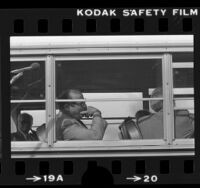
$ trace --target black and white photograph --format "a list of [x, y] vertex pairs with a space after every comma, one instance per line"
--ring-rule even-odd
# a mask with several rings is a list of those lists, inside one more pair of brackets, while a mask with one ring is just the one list
[[11, 158], [56, 158], [79, 157], [119, 157], [142, 156], [194, 156], [194, 80], [193, 76], [194, 62], [194, 35], [122, 35], [108, 36], [99, 36], [20, 36], [10, 37], [10, 110]]

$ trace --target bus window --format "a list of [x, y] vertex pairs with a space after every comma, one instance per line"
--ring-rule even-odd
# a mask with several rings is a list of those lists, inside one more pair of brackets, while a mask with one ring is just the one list
[[194, 56], [193, 58], [193, 52], [173, 52], [172, 55], [172, 61], [175, 62], [180, 62], [178, 63], [185, 62], [193, 62], [194, 60], [193, 61]]
[[[156, 99], [148, 95], [148, 89], [153, 88], [162, 87], [162, 69], [154, 69], [159, 65], [162, 67], [160, 59], [122, 59], [118, 60], [107, 60], [67, 61], [56, 61], [56, 88], [57, 106], [59, 106], [59, 95], [64, 91], [68, 89], [78, 89], [83, 92], [88, 106], [93, 106], [101, 111], [103, 117], [108, 123], [103, 139], [108, 140], [120, 140], [121, 138], [119, 126], [128, 117], [132, 117], [133, 123], [138, 124], [138, 129], [140, 129], [142, 135], [141, 139], [163, 139], [163, 114], [161, 113], [158, 118], [161, 124], [155, 133], [151, 126], [154, 126], [154, 118], [158, 115], [153, 112], [136, 118], [136, 112], [144, 110], [149, 111], [149, 101]], [[88, 129], [91, 129], [92, 123], [92, 119], [84, 120], [82, 121], [88, 124]], [[60, 136], [57, 136], [58, 140], [64, 140], [63, 135], [64, 133], [57, 131]], [[66, 137], [66, 141], [71, 139]], [[72, 128], [71, 130], [73, 135]]]
[[[11, 62], [11, 89], [11, 100], [40, 100], [45, 99], [45, 71], [44, 62], [37, 62], [31, 61], [33, 62], [26, 62], [23, 61], [19, 62]], [[21, 71], [22, 74], [20, 76], [20, 71], [21, 69], [25, 69], [27, 71]]]
[[45, 123], [45, 76], [45, 69], [44, 62], [33, 62], [19, 61], [17, 62], [11, 62], [11, 82], [10, 80], [11, 86], [11, 141], [38, 141], [40, 140], [36, 132], [37, 128]]
[[193, 53], [175, 53], [172, 55], [173, 59], [173, 81], [174, 109], [174, 121], [175, 125], [174, 130], [174, 136], [176, 139], [187, 138], [194, 138], [194, 92], [193, 73], [193, 69], [194, 65], [193, 60]]

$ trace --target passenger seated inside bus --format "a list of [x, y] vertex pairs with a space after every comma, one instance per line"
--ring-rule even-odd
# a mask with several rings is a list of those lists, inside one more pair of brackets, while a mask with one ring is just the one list
[[[103, 138], [105, 130], [107, 126], [107, 122], [103, 119], [101, 115], [101, 111], [94, 107], [85, 105], [85, 102], [59, 102], [59, 112], [56, 116], [56, 136], [57, 140], [100, 140]], [[71, 89], [63, 92], [59, 98], [60, 99], [84, 99], [82, 94], [79, 90], [75, 89]], [[92, 121], [90, 130], [81, 120], [82, 116], [92, 117]], [[45, 125], [44, 124], [42, 129], [40, 126], [37, 130], [38, 137], [41, 138], [41, 135], [45, 135], [44, 133], [45, 129]], [[42, 140], [47, 140], [43, 138], [42, 138]], [[51, 121], [49, 125], [51, 126]]]
[[120, 138], [123, 139], [141, 139], [143, 138], [139, 128], [138, 125], [138, 120], [143, 117], [145, 117], [151, 115], [151, 114], [152, 113], [147, 110], [140, 110], [136, 112], [135, 116], [135, 120], [132, 119], [134, 118], [128, 117], [121, 123], [119, 127], [120, 133]]
[[[151, 108], [155, 111], [155, 113], [147, 116], [142, 117], [138, 119], [138, 126], [142, 135], [143, 139], [162, 139], [164, 138], [163, 123], [163, 103], [162, 101], [152, 100], [154, 101], [150, 101]], [[194, 115], [189, 113], [189, 111], [185, 109], [181, 110], [176, 110], [174, 111], [175, 125], [175, 138], [192, 138], [194, 134]], [[161, 88], [156, 88], [153, 92], [151, 97], [153, 98], [158, 97], [162, 97], [163, 93]]]
[[17, 120], [17, 132], [11, 134], [11, 140], [14, 141], [37, 141], [39, 140], [37, 136], [36, 131], [32, 130], [33, 121], [33, 117], [30, 114], [26, 113], [21, 113], [23, 114], [19, 114]]

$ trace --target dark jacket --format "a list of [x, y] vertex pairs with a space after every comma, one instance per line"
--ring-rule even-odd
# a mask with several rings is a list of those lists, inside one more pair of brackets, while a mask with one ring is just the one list
[[[163, 139], [164, 137], [163, 118], [163, 110], [151, 115], [139, 118], [138, 125], [142, 134], [143, 139]], [[194, 116], [190, 114], [189, 114], [188, 110], [175, 110], [174, 114], [175, 128], [175, 138], [192, 138], [194, 134]]]
[[39, 140], [37, 135], [36, 132], [37, 131], [32, 130], [27, 134], [26, 135], [26, 139], [24, 136], [21, 132], [16, 132], [11, 134], [11, 141], [38, 141]]

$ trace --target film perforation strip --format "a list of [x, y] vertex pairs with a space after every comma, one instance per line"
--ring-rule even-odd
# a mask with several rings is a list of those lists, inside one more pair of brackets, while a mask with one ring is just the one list
[[[194, 170], [194, 160], [184, 160], [179, 162], [167, 160], [160, 160], [153, 164], [153, 171], [152, 168], [152, 161], [148, 160], [147, 162], [144, 160], [135, 160], [137, 161], [132, 160], [132, 162], [129, 161], [129, 168], [132, 167], [132, 172], [135, 176], [140, 177], [145, 177], [148, 179], [149, 175], [151, 178], [151, 174], [158, 174], [160, 169], [160, 179], [168, 175], [172, 178], [176, 171], [174, 167], [175, 164], [179, 169], [179, 174], [186, 179], [195, 173]], [[33, 173], [39, 177], [47, 177], [53, 174], [60, 174], [64, 177], [68, 177], [72, 176], [75, 177], [80, 169], [78, 168], [73, 172], [73, 161], [67, 161], [64, 165], [61, 162], [54, 170], [53, 164], [55, 163], [42, 160], [34, 164], [34, 169], [31, 174], [29, 167], [31, 165], [21, 160], [15, 161], [15, 170], [13, 175], [17, 177], [23, 178], [28, 177]], [[98, 165], [96, 161], [92, 160], [93, 161], [88, 161], [88, 165], [83, 172], [81, 180], [82, 184], [88, 184], [88, 179], [94, 178], [95, 181], [97, 181], [97, 175], [99, 175], [103, 172], [105, 174], [101, 175], [106, 179], [106, 182], [114, 181], [108, 177], [118, 177], [122, 181], [122, 177], [126, 171], [127, 165], [126, 167], [122, 164], [120, 160], [115, 160], [110, 162], [112, 168], [107, 170], [107, 167], [99, 163]], [[156, 169], [156, 163], [159, 166]], [[141, 166], [142, 170], [138, 170]], [[123, 169], [120, 171], [122, 165]], [[160, 163], [162, 165], [159, 165], [159, 161]], [[62, 174], [61, 171], [64, 170]], [[170, 168], [170, 166], [174, 168]], [[37, 167], [38, 164], [38, 169]], [[31, 168], [32, 170], [32, 165]], [[116, 185], [116, 180], [115, 183]]]
[[39, 174], [42, 175], [43, 175], [51, 173], [49, 171], [49, 165], [50, 165], [48, 161], [40, 161], [39, 166]]
[[185, 160], [184, 163], [184, 173], [189, 174], [190, 174], [194, 173], [194, 161], [192, 160]]
[[[137, 18], [133, 20], [132, 19], [131, 23], [133, 30], [133, 32], [144, 32], [145, 30], [145, 19], [141, 18]], [[110, 28], [107, 32], [115, 33], [119, 33], [123, 29], [121, 24], [121, 20], [118, 18], [114, 18], [110, 20]], [[98, 20], [94, 19], [87, 19], [85, 23], [86, 27], [84, 28], [86, 28], [85, 32], [88, 33], [93, 33], [98, 32]], [[61, 23], [62, 23], [60, 27], [60, 25], [57, 26], [63, 29], [61, 29], [62, 33], [72, 33], [73, 31], [73, 24], [74, 26], [72, 19], [63, 19]], [[42, 34], [48, 33], [49, 27], [48, 19], [39, 19], [37, 23], [37, 32]], [[159, 18], [158, 21], [158, 32], [163, 33], [163, 32], [167, 32], [170, 30], [168, 29], [169, 25], [168, 18]], [[23, 19], [18, 19], [14, 21], [14, 33], [19, 34], [23, 34], [25, 25]], [[192, 32], [192, 18], [182, 18], [182, 29], [180, 29], [184, 32]], [[175, 25], [177, 28], [177, 23]]]
[[48, 20], [46, 19], [41, 19], [39, 20], [38, 21], [38, 32], [41, 33], [48, 33]]
[[159, 25], [158, 23], [159, 27], [159, 32], [167, 32], [168, 30], [168, 19], [166, 18], [160, 18], [159, 21]]
[[192, 26], [192, 18], [184, 18], [183, 21], [183, 31], [187, 32], [191, 32], [193, 27]]
[[16, 161], [15, 164], [15, 174], [18, 175], [25, 175], [26, 171], [26, 165], [24, 161]]
[[97, 27], [96, 20], [94, 19], [87, 19], [86, 24], [86, 30], [89, 34], [90, 33], [96, 32]]
[[116, 161], [112, 161], [112, 174], [121, 174], [121, 161], [119, 160], [114, 160]]
[[135, 32], [144, 32], [145, 27], [144, 29], [145, 24], [144, 23], [144, 19], [140, 18], [136, 18], [138, 19], [135, 19], [135, 23], [134, 28], [135, 26]]
[[88, 168], [96, 168], [98, 164], [97, 165], [97, 161], [91, 160], [89, 161], [88, 162], [88, 166], [87, 164]]
[[[135, 173], [138, 174], [143, 174], [147, 173], [150, 169], [146, 163], [145, 160], [137, 160], [136, 159], [135, 164], [136, 165], [132, 164], [130, 165], [135, 166]], [[195, 173], [195, 165], [193, 160], [185, 160], [179, 164], [183, 166], [182, 171], [183, 172], [179, 171], [183, 174], [191, 174]], [[159, 167], [159, 173], [162, 174], [170, 174], [173, 169], [171, 169], [172, 164], [175, 165], [169, 160], [160, 160]], [[53, 169], [50, 170], [50, 166], [53, 165], [47, 161], [40, 161], [38, 164], [38, 168], [40, 176], [41, 175], [46, 175], [50, 174]], [[27, 166], [25, 162], [20, 160], [15, 162], [15, 174], [18, 175], [25, 175], [27, 172]], [[64, 175], [73, 175], [74, 172], [73, 161], [64, 161], [63, 164], [64, 165], [60, 164], [60, 168], [63, 169]], [[122, 165], [120, 160], [115, 160], [111, 162], [111, 173], [114, 174], [121, 174], [122, 172]], [[94, 169], [102, 165], [98, 165], [96, 161], [88, 161], [88, 163], [87, 167], [90, 169]], [[35, 165], [35, 169], [37, 169], [36, 167]]]
[[144, 174], [146, 170], [145, 160], [140, 160], [136, 161], [136, 174]]
[[120, 19], [116, 19], [118, 18], [114, 19], [111, 19], [110, 24], [110, 31], [113, 32], [120, 32]]
[[72, 175], [74, 171], [73, 164], [73, 162], [71, 161], [64, 161], [64, 174], [67, 175]]
[[18, 19], [14, 21], [14, 33], [23, 33], [24, 31], [24, 20], [22, 19]]
[[72, 31], [72, 19], [63, 19], [62, 22], [62, 32], [65, 33], [71, 33]]
[[160, 163], [160, 174], [169, 174], [170, 172], [170, 164], [169, 160], [161, 160]]

